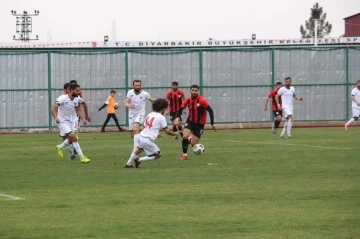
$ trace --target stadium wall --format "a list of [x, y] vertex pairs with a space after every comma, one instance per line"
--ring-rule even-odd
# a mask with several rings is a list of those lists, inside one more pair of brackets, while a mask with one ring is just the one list
[[[187, 94], [190, 84], [199, 84], [202, 92], [214, 109], [216, 124], [220, 124], [224, 127], [263, 127], [273, 120], [272, 111], [263, 111], [265, 98], [276, 81], [283, 81], [286, 76], [292, 77], [294, 86], [298, 95], [304, 97], [304, 102], [295, 102], [294, 113], [296, 120], [312, 126], [319, 125], [329, 126], [329, 122], [343, 121], [351, 116], [351, 107], [350, 92], [356, 81], [360, 79], [360, 46], [336, 46], [316, 47], [302, 46], [300, 47], [276, 47], [181, 49], [107, 49], [19, 50], [0, 50], [0, 130], [23, 129], [55, 129], [56, 125], [51, 116], [50, 109], [56, 98], [63, 93], [62, 86], [71, 79], [77, 80], [83, 90], [84, 97], [89, 107], [91, 119], [91, 127], [99, 127], [106, 118], [106, 109], [98, 113], [98, 108], [103, 104], [111, 89], [117, 90], [116, 99], [121, 105], [134, 79], [143, 80], [143, 88], [156, 98], [165, 97], [172, 81], [177, 81]], [[123, 106], [116, 113], [122, 125], [128, 126], [127, 111]], [[146, 112], [150, 111], [149, 103]]]

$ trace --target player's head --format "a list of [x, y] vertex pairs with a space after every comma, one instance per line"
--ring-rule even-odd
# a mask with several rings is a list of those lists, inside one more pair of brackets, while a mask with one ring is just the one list
[[291, 81], [293, 80], [289, 77], [286, 77], [285, 80], [285, 85], [288, 89], [291, 85]]
[[77, 84], [77, 81], [76, 80], [72, 80], [68, 83], [73, 84]]
[[110, 92], [111, 96], [113, 96], [114, 97], [116, 93], [116, 91], [115, 90], [111, 90]]
[[195, 84], [193, 85], [191, 85], [190, 90], [191, 96], [192, 98], [196, 98], [198, 96], [199, 90], [199, 86]]
[[78, 96], [80, 93], [80, 85], [76, 84], [70, 84], [69, 91], [69, 95], [73, 97], [78, 97]]
[[65, 83], [64, 85], [64, 89], [67, 94], [69, 93], [69, 91], [70, 83]]
[[168, 101], [165, 99], [160, 99], [162, 98], [154, 100], [153, 105], [152, 104], [153, 111], [163, 114], [168, 107]]
[[139, 93], [141, 90], [141, 82], [142, 84], [141, 80], [136, 79], [136, 80], [133, 81], [133, 88], [135, 92]]
[[172, 81], [172, 88], [175, 92], [178, 88], [178, 82], [174, 81], [173, 83]]
[[359, 79], [356, 83], [357, 88], [359, 88], [360, 90], [360, 81]]
[[282, 82], [278, 81], [277, 83], [276, 81], [276, 87], [275, 85], [276, 89], [280, 89], [282, 86]]

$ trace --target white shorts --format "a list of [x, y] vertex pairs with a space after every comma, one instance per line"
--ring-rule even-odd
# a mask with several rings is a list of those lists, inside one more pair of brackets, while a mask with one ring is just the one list
[[129, 130], [133, 130], [133, 126], [135, 122], [136, 123], [140, 124], [140, 126], [142, 126], [144, 122], [145, 115], [144, 114], [140, 114], [136, 116], [129, 117]]
[[352, 111], [353, 117], [359, 117], [360, 115], [360, 109], [356, 108], [352, 108]]
[[283, 114], [285, 118], [289, 118], [288, 117], [293, 115], [293, 109], [288, 108], [284, 108], [282, 111]]
[[138, 148], [143, 149], [147, 156], [154, 156], [158, 154], [159, 154], [160, 150], [158, 146], [152, 141], [148, 138], [147, 138], [140, 136], [138, 139]]
[[58, 127], [60, 131], [60, 136], [63, 137], [67, 135], [72, 132], [77, 132], [78, 128], [78, 122], [74, 122], [64, 121], [65, 122], [61, 122], [58, 126]]

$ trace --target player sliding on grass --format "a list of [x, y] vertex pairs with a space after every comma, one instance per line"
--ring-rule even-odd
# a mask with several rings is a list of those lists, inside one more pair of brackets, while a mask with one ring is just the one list
[[[157, 138], [160, 130], [164, 130], [166, 134], [173, 136], [179, 136], [179, 132], [173, 132], [168, 129], [166, 120], [163, 115], [168, 106], [168, 103], [166, 99], [156, 99], [153, 103], [152, 107], [154, 111], [146, 116], [145, 123], [145, 127], [138, 135], [136, 145], [137, 143], [137, 148], [131, 155], [125, 167], [126, 168], [132, 168], [134, 161], [137, 169], [142, 161], [149, 161], [157, 159], [161, 157], [159, 147], [154, 143]], [[138, 155], [143, 151], [148, 155], [140, 158], [139, 159]]]
[[[204, 126], [206, 123], [206, 119], [207, 115], [206, 111], [208, 111], [210, 116], [211, 126], [214, 131], [216, 131], [216, 128], [214, 124], [214, 115], [213, 110], [205, 98], [199, 95], [199, 85], [191, 85], [190, 90], [191, 96], [185, 99], [177, 112], [175, 121], [174, 122], [175, 126], [180, 124], [180, 118], [183, 111], [187, 106], [189, 110], [188, 117], [184, 126], [183, 135], [182, 146], [183, 154], [180, 158], [180, 160], [187, 160], [188, 158], [187, 152], [189, 143], [193, 146], [198, 143], [200, 139], [203, 132]], [[192, 135], [190, 138], [190, 133]]]
[[352, 118], [346, 123], [345, 124], [345, 130], [348, 130], [349, 125], [353, 124], [353, 123], [359, 119], [360, 113], [360, 80], [358, 80], [356, 84], [356, 87], [351, 91], [352, 109]]

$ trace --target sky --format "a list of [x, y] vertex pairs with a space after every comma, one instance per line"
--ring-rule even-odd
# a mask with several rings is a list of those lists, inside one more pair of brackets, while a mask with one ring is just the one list
[[[16, 18], [11, 14], [11, 10], [15, 10], [19, 13], [25, 11], [32, 13], [36, 10], [40, 11], [39, 16], [33, 17], [33, 38], [36, 34], [40, 38], [39, 42], [49, 42], [49, 28], [51, 32], [51, 42], [102, 41], [107, 34], [112, 41], [112, 23], [115, 19], [116, 41], [154, 41], [183, 40], [206, 40], [210, 38], [218, 40], [243, 39], [250, 39], [252, 34], [256, 34], [257, 39], [278, 39], [301, 38], [299, 28], [310, 16], [310, 9], [316, 1], [312, 0], [201, 0], [114, 0], [93, 1], [89, 0], [64, 0], [60, 1], [46, 0], [0, 0], [0, 42], [11, 42], [16, 30]], [[344, 22], [343, 18], [360, 12], [360, 0], [324, 0], [318, 2], [327, 14], [327, 20], [334, 26], [330, 37], [338, 37], [344, 33]]]

